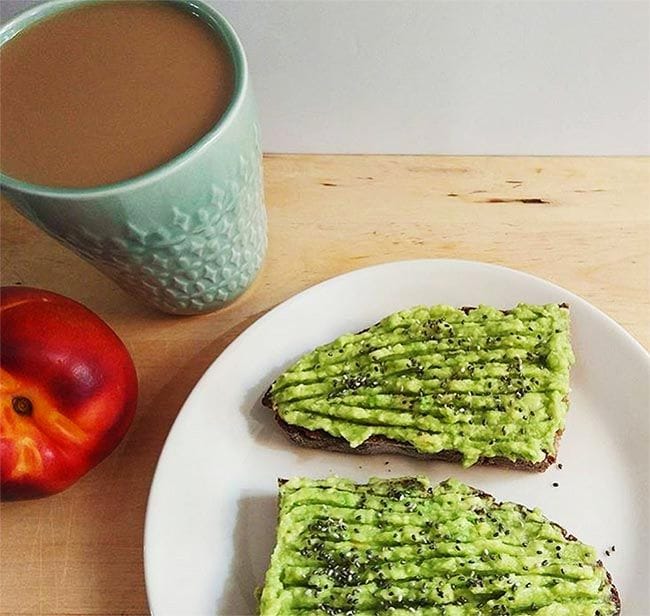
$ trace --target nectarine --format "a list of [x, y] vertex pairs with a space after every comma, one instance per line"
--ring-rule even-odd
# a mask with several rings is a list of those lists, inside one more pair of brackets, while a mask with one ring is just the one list
[[2, 287], [0, 291], [0, 498], [5, 499], [35, 498], [58, 492], [68, 487], [107, 456], [123, 438], [131, 423], [136, 409], [138, 386], [136, 372], [129, 352], [113, 330], [93, 312], [73, 300], [51, 292], [27, 287]]

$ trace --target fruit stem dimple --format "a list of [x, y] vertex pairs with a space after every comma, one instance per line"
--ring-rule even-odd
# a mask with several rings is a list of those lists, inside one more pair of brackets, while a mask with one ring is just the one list
[[31, 415], [33, 410], [33, 405], [30, 399], [23, 396], [16, 396], [12, 398], [12, 406], [15, 412], [21, 415]]

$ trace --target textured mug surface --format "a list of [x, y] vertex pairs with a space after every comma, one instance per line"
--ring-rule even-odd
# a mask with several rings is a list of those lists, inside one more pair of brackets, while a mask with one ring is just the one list
[[[91, 189], [65, 189], [36, 186], [0, 174], [3, 192], [18, 211], [99, 269], [132, 294], [163, 311], [178, 314], [194, 314], [218, 309], [238, 296], [251, 284], [260, 268], [266, 249], [266, 215], [263, 198], [262, 165], [259, 130], [245, 56], [240, 42], [229, 24], [217, 12], [200, 2], [177, 0], [179, 4], [202, 18], [222, 36], [230, 49], [235, 67], [235, 91], [228, 109], [213, 129], [183, 154], [146, 174], [118, 183]], [[0, 45], [37, 20], [88, 0], [54, 0], [27, 11], [4, 26], [0, 32]]]

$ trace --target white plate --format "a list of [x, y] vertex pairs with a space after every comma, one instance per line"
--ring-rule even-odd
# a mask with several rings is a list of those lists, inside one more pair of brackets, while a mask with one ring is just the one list
[[[284, 302], [253, 324], [218, 357], [193, 390], [180, 413], [162, 451], [150, 493], [146, 519], [144, 554], [147, 591], [151, 610], [156, 615], [255, 614], [254, 588], [261, 584], [276, 535], [276, 478], [300, 475], [322, 477], [333, 473], [363, 481], [372, 476], [428, 475], [434, 482], [453, 476], [504, 499], [542, 508], [546, 515], [604, 554], [604, 550], [615, 544], [615, 553], [602, 558], [618, 587], [626, 614], [649, 614], [648, 509], [649, 380], [650, 364], [646, 351], [615, 322], [574, 294], [527, 274], [483, 263], [445, 260], [422, 260], [390, 263], [348, 273], [315, 286]], [[353, 456], [302, 449], [291, 444], [277, 428], [270, 412], [260, 405], [260, 397], [277, 374], [305, 352], [344, 333], [362, 330], [390, 312], [420, 304], [474, 305], [482, 303], [506, 309], [522, 301], [533, 303], [570, 302], [573, 344], [578, 360], [572, 372], [571, 406], [559, 454], [562, 470], [554, 466], [541, 475], [490, 468], [465, 469], [453, 464], [424, 462], [393, 456]]]

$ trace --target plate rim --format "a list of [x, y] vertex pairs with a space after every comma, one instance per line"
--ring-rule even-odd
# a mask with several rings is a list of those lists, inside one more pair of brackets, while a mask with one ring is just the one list
[[309, 286], [279, 302], [246, 328], [215, 357], [196, 382], [182, 404], [169, 430], [157, 459], [147, 498], [144, 521], [142, 553], [146, 596], [150, 613], [153, 614], [152, 577], [152, 567], [147, 556], [152, 524], [151, 519], [153, 515], [152, 502], [156, 496], [160, 479], [159, 471], [168, 446], [186, 409], [208, 379], [210, 374], [221, 361], [226, 361], [228, 357], [246, 338], [250, 336], [275, 314], [315, 290], [339, 280], [356, 276], [362, 273], [391, 266], [407, 267], [414, 264], [430, 263], [432, 265], [464, 265], [484, 267], [520, 276], [536, 283], [541, 283], [567, 296], [567, 301], [580, 304], [592, 311], [608, 325], [622, 335], [626, 342], [638, 356], [638, 360], [646, 363], [646, 370], [650, 371], [650, 354], [640, 342], [618, 322], [602, 310], [581, 296], [551, 281], [525, 271], [490, 262], [467, 259], [423, 258], [415, 259], [390, 260], [368, 266], [353, 269], [331, 277]]

